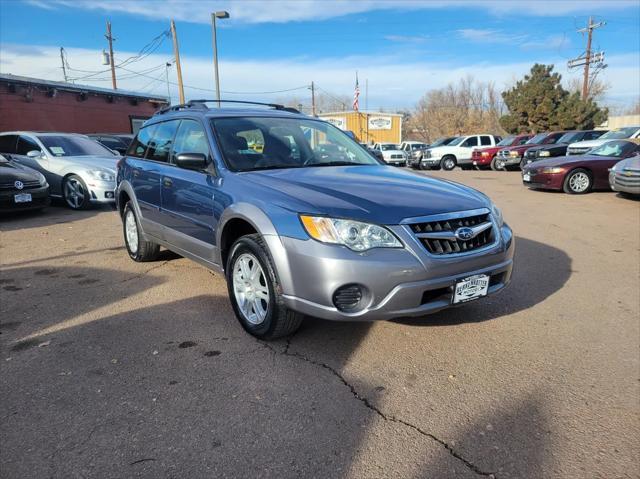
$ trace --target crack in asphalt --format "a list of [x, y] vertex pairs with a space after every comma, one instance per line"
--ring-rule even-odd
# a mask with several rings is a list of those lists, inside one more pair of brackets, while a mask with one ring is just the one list
[[384, 420], [401, 424], [412, 429], [421, 435], [434, 441], [445, 448], [449, 454], [461, 462], [475, 473], [493, 479], [497, 479], [495, 473], [484, 471], [470, 461], [466, 459], [449, 444], [445, 441], [409, 422], [393, 415], [386, 414], [376, 406], [370, 402], [368, 398], [363, 396], [357, 391], [355, 387], [346, 380], [343, 375], [330, 365], [310, 358], [297, 352], [290, 352], [292, 337], [288, 337], [286, 341], [284, 350], [279, 351], [270, 344], [259, 340], [261, 344], [275, 354], [292, 357], [325, 369], [340, 380], [344, 385], [348, 387], [355, 398]]

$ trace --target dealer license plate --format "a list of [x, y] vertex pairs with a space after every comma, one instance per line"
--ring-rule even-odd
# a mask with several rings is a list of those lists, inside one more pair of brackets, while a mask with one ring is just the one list
[[531, 177], [530, 174], [524, 174], [523, 177], [523, 181], [525, 182], [529, 182], [531, 181]]
[[454, 304], [474, 300], [483, 297], [487, 295], [490, 277], [482, 274], [469, 277], [461, 280], [456, 283], [453, 301]]
[[18, 194], [14, 195], [14, 199], [15, 203], [22, 203], [31, 202], [32, 200], [32, 195], [28, 193], [20, 193], [22, 194]]

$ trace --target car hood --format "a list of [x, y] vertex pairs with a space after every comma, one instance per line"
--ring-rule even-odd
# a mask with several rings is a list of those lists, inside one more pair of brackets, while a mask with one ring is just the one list
[[611, 160], [617, 160], [617, 157], [608, 157], [592, 155], [574, 155], [570, 156], [564, 156], [537, 161], [527, 166], [534, 168], [552, 167], [575, 166], [575, 165], [587, 162]]
[[[382, 224], [399, 224], [403, 219], [447, 212], [469, 210], [491, 206], [488, 198], [475, 190], [459, 184], [385, 166], [346, 166], [342, 167], [317, 167], [271, 170], [242, 173], [237, 175], [263, 191], [264, 201], [298, 213], [307, 213], [348, 218]], [[253, 195], [258, 194], [253, 187]]]
[[402, 154], [404, 153], [403, 150], [381, 150], [383, 154], [383, 155], [390, 154]]
[[501, 152], [502, 150], [511, 151], [515, 151], [522, 152], [531, 148], [537, 147], [542, 145], [536, 144], [525, 144], [523, 145], [518, 145], [506, 147], [501, 148]]
[[35, 181], [39, 181], [41, 177], [36, 171], [28, 167], [19, 164], [13, 161], [9, 161], [7, 162], [0, 162], [0, 183], [10, 183], [16, 181], [28, 182]]
[[635, 157], [628, 158], [619, 162], [617, 167], [620, 171], [626, 169], [640, 171], [640, 156], [633, 156]]
[[65, 157], [57, 157], [52, 160], [62, 160], [71, 164], [84, 165], [89, 167], [104, 168], [111, 170], [115, 172], [117, 161], [123, 157], [117, 156], [69, 156]]

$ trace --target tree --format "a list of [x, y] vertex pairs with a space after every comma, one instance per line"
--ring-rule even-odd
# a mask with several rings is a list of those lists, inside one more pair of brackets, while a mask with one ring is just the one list
[[589, 129], [605, 120], [608, 113], [607, 109], [600, 109], [593, 99], [582, 100], [579, 94], [575, 93], [571, 94], [562, 87], [560, 74], [553, 72], [553, 65], [547, 65], [535, 64], [523, 80], [519, 80], [514, 87], [501, 94], [510, 113], [500, 118], [501, 125], [508, 131], [512, 133], [527, 132], [538, 132], [562, 129]]

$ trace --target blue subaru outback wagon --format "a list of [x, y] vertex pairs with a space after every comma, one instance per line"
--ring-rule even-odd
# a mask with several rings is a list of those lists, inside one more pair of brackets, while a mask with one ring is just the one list
[[162, 246], [226, 276], [232, 308], [246, 332], [268, 340], [294, 332], [305, 315], [334, 320], [374, 320], [423, 315], [480, 298], [502, 290], [510, 280], [514, 251], [513, 235], [496, 206], [485, 195], [466, 186], [387, 166], [335, 126], [279, 105], [253, 104], [232, 108], [209, 108], [205, 99], [162, 109], [142, 127], [118, 166], [116, 198], [122, 220], [126, 248], [133, 261], [153, 261]]

